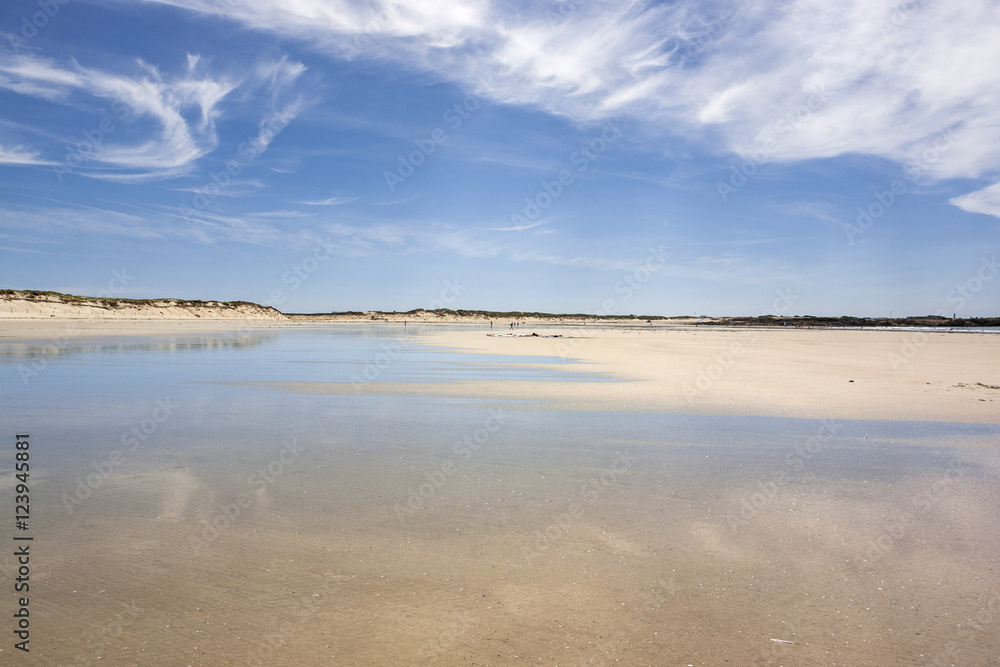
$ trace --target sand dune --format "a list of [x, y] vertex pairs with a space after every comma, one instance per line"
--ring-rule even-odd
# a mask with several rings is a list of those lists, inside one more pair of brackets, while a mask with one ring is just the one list
[[188, 320], [211, 319], [234, 320], [286, 320], [285, 316], [275, 309], [244, 302], [222, 302], [216, 301], [196, 302], [173, 299], [141, 300], [84, 298], [54, 293], [14, 292], [0, 295], [0, 320], [17, 319], [94, 320]]

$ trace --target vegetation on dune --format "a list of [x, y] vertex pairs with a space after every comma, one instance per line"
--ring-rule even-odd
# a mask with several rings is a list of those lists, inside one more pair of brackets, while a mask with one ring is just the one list
[[409, 316], [418, 317], [424, 315], [435, 315], [441, 317], [505, 319], [524, 319], [528, 318], [539, 319], [594, 319], [624, 321], [629, 320], [660, 320], [677, 319], [659, 315], [600, 315], [581, 313], [571, 313], [559, 314], [529, 311], [498, 311], [458, 309], [454, 310], [445, 308], [430, 310], [420, 308], [407, 311], [367, 311], [363, 312], [353, 311], [347, 311], [324, 313], [297, 313], [292, 315], [300, 317], [325, 317], [378, 315]]
[[118, 308], [132, 306], [167, 307], [165, 306], [234, 308], [247, 307], [265, 310], [275, 310], [275, 309], [250, 302], [242, 301], [227, 302], [165, 298], [153, 299], [135, 299], [112, 297], [92, 297], [66, 294], [52, 291], [30, 290], [18, 290], [2, 289], [0, 293], [0, 298], [21, 299], [32, 301], [53, 301], [70, 305], [90, 305], [108, 308]]
[[[765, 315], [753, 317], [719, 317], [695, 322], [696, 326], [821, 327], [943, 327], [951, 328], [978, 327], [1000, 327], [1000, 317], [962, 318], [953, 319], [937, 315], [913, 316], [898, 318], [872, 318], [849, 316], [830, 317], [820, 316], [788, 316]], [[347, 311], [323, 313], [298, 313], [289, 315], [296, 318], [347, 317], [382, 319], [389, 315], [397, 317], [434, 315], [441, 318], [511, 320], [535, 319], [540, 320], [564, 320], [568, 319], [625, 322], [665, 321], [695, 318], [690, 316], [636, 315], [601, 315], [585, 313], [565, 313], [561, 314], [532, 311], [495, 311], [439, 308], [432, 310], [419, 308], [403, 312], [363, 311]], [[167, 307], [240, 308], [252, 308], [280, 313], [276, 308], [245, 301], [229, 302], [165, 298], [155, 299], [135, 299], [112, 297], [94, 297], [65, 294], [53, 291], [0, 289], [0, 298], [34, 301], [53, 301], [70, 305], [88, 305], [106, 308], [141, 307], [145, 306], [157, 308]]]

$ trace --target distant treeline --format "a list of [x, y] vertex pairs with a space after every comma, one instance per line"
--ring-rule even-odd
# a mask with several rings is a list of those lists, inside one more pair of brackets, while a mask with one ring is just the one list
[[941, 327], [946, 328], [957, 327], [1000, 327], [1000, 318], [947, 318], [935, 315], [899, 318], [865, 318], [849, 316], [832, 317], [806, 316], [787, 317], [766, 315], [757, 317], [728, 317], [696, 323], [700, 326], [788, 326], [821, 327]]

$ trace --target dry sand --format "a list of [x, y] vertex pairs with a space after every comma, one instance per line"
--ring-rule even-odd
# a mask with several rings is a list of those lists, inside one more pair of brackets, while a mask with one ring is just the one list
[[577, 328], [532, 329], [541, 336], [559, 334], [562, 338], [489, 337], [484, 332], [457, 328], [419, 336], [422, 343], [484, 354], [544, 356], [578, 360], [577, 364], [550, 364], [547, 368], [595, 373], [627, 382], [469, 381], [453, 384], [417, 385], [372, 383], [359, 387], [330, 383], [280, 383], [280, 389], [305, 393], [356, 393], [538, 400], [555, 409], [596, 410], [776, 416], [781, 417], [1000, 423], [1000, 335], [903, 331], [808, 330], [632, 329], [605, 330]]

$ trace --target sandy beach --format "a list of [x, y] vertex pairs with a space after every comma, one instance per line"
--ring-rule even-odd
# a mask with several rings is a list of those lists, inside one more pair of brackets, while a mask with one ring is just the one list
[[[372, 381], [359, 386], [338, 383], [265, 383], [276, 388], [296, 393], [442, 396], [539, 401], [539, 409], [597, 410], [815, 418], [1000, 423], [1000, 335], [896, 330], [730, 329], [679, 327], [664, 328], [522, 327], [515, 332], [522, 337], [489, 336], [506, 332], [499, 326], [492, 332], [462, 324], [412, 331], [393, 323], [389, 335], [403, 346], [416, 343], [471, 353], [518, 357], [548, 357], [577, 363], [535, 364], [543, 368], [598, 374], [616, 382], [575, 382], [480, 380], [420, 385]], [[30, 340], [42, 346], [79, 337], [230, 332], [237, 334], [296, 325], [281, 321], [185, 320], [30, 320], [0, 320], [0, 341]]]
[[[339, 383], [261, 383], [290, 392], [309, 393], [433, 396], [538, 401], [538, 409], [585, 410], [850, 419], [1000, 423], [1000, 335], [931, 333], [909, 331], [664, 329], [656, 330], [609, 330], [570, 328], [531, 329], [540, 336], [516, 338], [490, 337], [483, 331], [458, 328], [415, 336], [420, 343], [481, 354], [509, 356], [553, 357], [578, 363], [536, 364], [543, 368], [598, 374], [616, 382], [577, 382], [477, 380], [416, 386], [374, 381], [358, 386]], [[400, 331], [400, 341], [411, 340]]]
[[479, 332], [446, 332], [424, 338], [427, 343], [490, 354], [559, 356], [580, 361], [568, 368], [600, 373], [630, 382], [595, 385], [590, 383], [502, 384], [463, 386], [463, 392], [512, 398], [536, 398], [555, 401], [561, 406], [576, 409], [759, 415], [783, 417], [1000, 423], [1000, 335], [908, 331], [804, 330], [725, 330], [694, 328], [659, 330], [596, 330], [562, 329], [536, 330], [540, 335], [559, 335], [563, 338], [491, 338]]
[[[987, 630], [954, 628], [960, 618], [979, 618], [1000, 599], [996, 569], [996, 436], [1000, 337], [989, 334], [817, 330], [585, 327], [519, 328], [524, 337], [491, 337], [488, 326], [150, 320], [52, 320], [0, 321], [15, 423], [33, 433], [34, 534], [47, 549], [37, 562], [38, 664], [96, 660], [109, 664], [385, 664], [910, 665], [945, 657], [982, 665], [997, 653]], [[377, 368], [373, 382], [345, 380]]]

